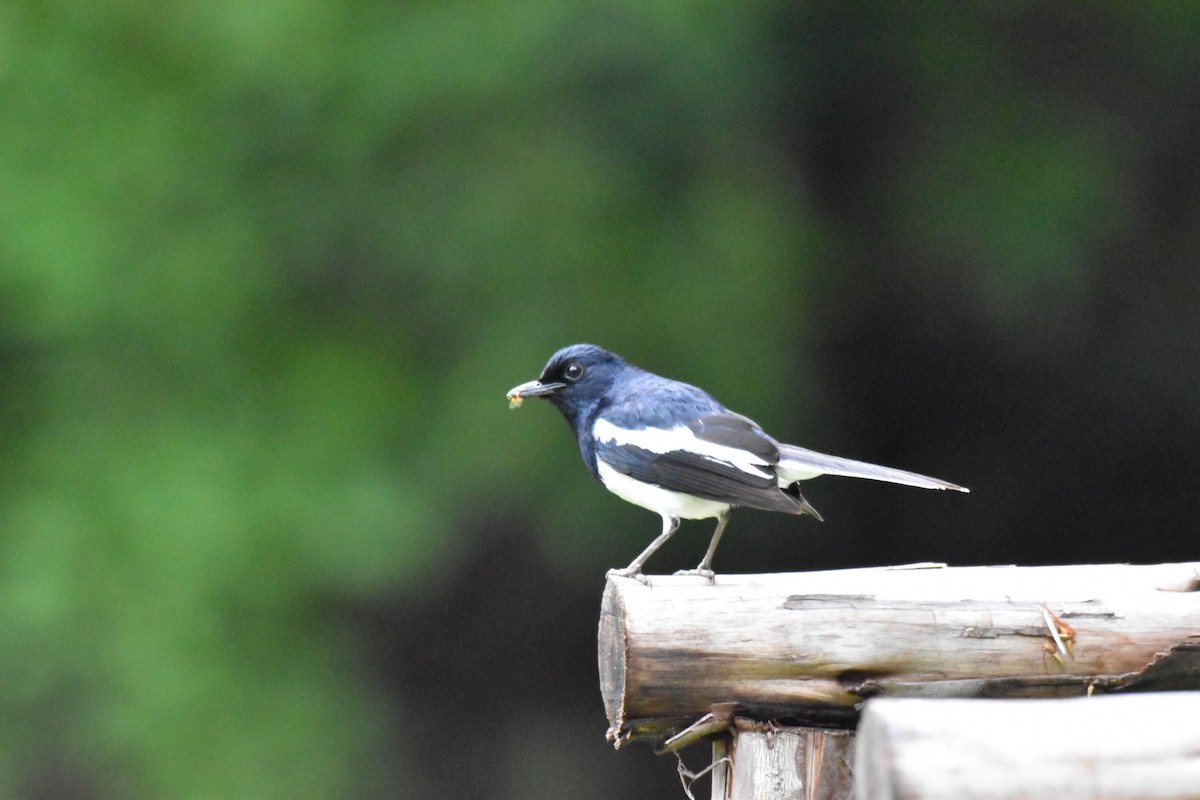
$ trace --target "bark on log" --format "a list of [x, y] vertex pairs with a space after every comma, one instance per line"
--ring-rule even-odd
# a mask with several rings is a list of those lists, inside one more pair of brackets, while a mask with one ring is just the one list
[[805, 726], [854, 726], [860, 701], [878, 695], [936, 697], [1051, 697], [1134, 689], [1200, 689], [1200, 563], [1147, 566], [1113, 565], [1045, 567], [890, 568], [764, 575], [719, 575], [713, 583], [698, 577], [653, 577], [649, 585], [621, 577], [609, 579], [603, 599], [599, 635], [600, 686], [610, 724], [609, 737], [618, 745], [637, 736], [660, 736], [682, 728], [721, 703], [735, 704], [738, 715]]
[[966, 797], [978, 800], [1004, 800], [1033, 797], [1178, 800], [1200, 797], [1200, 692], [1170, 692], [1054, 700], [938, 700], [882, 698], [868, 702], [860, 724], [855, 761], [857, 800], [955, 800]]

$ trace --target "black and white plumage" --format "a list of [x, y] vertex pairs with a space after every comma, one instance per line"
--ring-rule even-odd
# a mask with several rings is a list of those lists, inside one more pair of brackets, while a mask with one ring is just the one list
[[829, 455], [775, 441], [750, 419], [729, 410], [696, 386], [653, 375], [594, 345], [577, 343], [555, 352], [537, 380], [518, 385], [507, 393], [514, 407], [527, 397], [542, 397], [557, 407], [571, 425], [587, 468], [606, 488], [627, 501], [658, 513], [663, 519], [662, 533], [626, 568], [612, 573], [638, 577], [645, 562], [674, 532], [682, 519], [717, 518], [718, 522], [706, 554], [693, 574], [712, 576], [711, 562], [732, 508], [743, 507], [821, 517], [800, 493], [798, 482], [822, 475], [858, 477], [926, 488], [968, 491], [964, 487], [920, 474]]

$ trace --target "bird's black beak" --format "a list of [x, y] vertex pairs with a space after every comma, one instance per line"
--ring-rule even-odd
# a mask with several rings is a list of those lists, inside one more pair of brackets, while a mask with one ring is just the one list
[[511, 408], [519, 407], [524, 398], [550, 395], [565, 387], [565, 383], [555, 382], [545, 383], [535, 380], [517, 386], [507, 391], [507, 396]]

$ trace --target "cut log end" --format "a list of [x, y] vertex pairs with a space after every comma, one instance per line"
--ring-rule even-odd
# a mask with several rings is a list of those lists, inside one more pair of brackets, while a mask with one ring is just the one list
[[607, 582], [602, 601], [598, 637], [598, 663], [601, 693], [610, 727], [605, 736], [619, 748], [623, 740], [623, 702], [625, 695], [625, 683], [627, 648], [624, 621], [624, 611], [620, 608], [621, 602], [611, 579]]

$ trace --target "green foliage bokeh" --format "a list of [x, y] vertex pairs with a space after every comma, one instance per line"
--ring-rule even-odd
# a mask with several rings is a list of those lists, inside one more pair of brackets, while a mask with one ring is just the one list
[[[0, 516], [0, 674], [3, 678], [0, 795], [18, 794], [28, 776], [68, 760], [114, 797], [327, 797], [371, 787], [362, 770], [382, 741], [383, 715], [353, 672], [331, 611], [339, 599], [405, 587], [446, 553], [464, 503], [494, 503], [550, 432], [496, 433], [504, 388], [533, 371], [552, 345], [571, 339], [700, 338], [714, 321], [703, 311], [719, 296], [723, 325], [765, 342], [788, 311], [786, 264], [803, 233], [762, 138], [747, 128], [745, 20], [728, 10], [684, 15], [668, 6], [598, 8], [523, 2], [459, 6], [280, 2], [151, 4], [9, 3], [0, 13], [0, 215], [0, 356], [5, 374]], [[773, 355], [766, 344], [743, 361], [724, 360], [733, 380], [754, 374]]]

